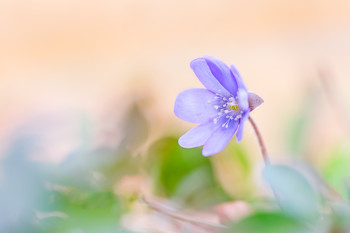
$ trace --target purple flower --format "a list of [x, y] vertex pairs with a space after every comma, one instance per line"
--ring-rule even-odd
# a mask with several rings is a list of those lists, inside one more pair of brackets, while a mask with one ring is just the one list
[[193, 123], [200, 124], [190, 130], [179, 138], [179, 145], [185, 148], [191, 148], [204, 145], [202, 153], [206, 157], [218, 153], [224, 149], [236, 132], [237, 143], [242, 139], [244, 126], [244, 122], [248, 119], [249, 113], [263, 102], [262, 98], [255, 94], [248, 91], [237, 69], [232, 64], [230, 68], [216, 57], [206, 56], [193, 60], [190, 65], [197, 77], [206, 88], [194, 88], [185, 90], [178, 95], [175, 102], [174, 112], [176, 116], [183, 120]]

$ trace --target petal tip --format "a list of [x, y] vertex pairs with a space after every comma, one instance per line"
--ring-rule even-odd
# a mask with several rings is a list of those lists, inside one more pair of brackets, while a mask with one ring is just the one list
[[214, 154], [203, 150], [202, 153], [202, 154], [204, 157], [208, 157], [214, 155]]
[[198, 62], [199, 63], [205, 62], [205, 59], [201, 57], [194, 59], [190, 62], [190, 67], [194, 70], [195, 69], [198, 64], [199, 66]]
[[182, 135], [178, 140], [178, 144], [183, 148], [191, 148], [189, 147], [188, 146], [186, 143], [186, 139], [185, 141], [183, 136], [185, 135]]

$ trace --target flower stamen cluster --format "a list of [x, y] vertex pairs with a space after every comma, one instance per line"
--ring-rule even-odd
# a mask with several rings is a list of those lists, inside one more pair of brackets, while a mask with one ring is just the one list
[[217, 111], [217, 116], [213, 118], [213, 123], [216, 124], [223, 116], [227, 119], [222, 125], [222, 127], [228, 128], [231, 121], [236, 121], [242, 118], [243, 111], [239, 108], [239, 103], [236, 101], [237, 97], [233, 97], [232, 95], [227, 94], [223, 97], [220, 93], [220, 90], [217, 91], [219, 92], [214, 94], [216, 95], [213, 100], [209, 100], [207, 104], [214, 104], [213, 106], [218, 112]]

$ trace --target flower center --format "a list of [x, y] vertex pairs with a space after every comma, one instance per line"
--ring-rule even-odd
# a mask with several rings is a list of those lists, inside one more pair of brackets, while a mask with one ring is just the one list
[[239, 111], [240, 109], [239, 105], [237, 101], [233, 102], [234, 101], [227, 103], [227, 108], [232, 110], [235, 111]]
[[231, 122], [236, 121], [238, 121], [242, 116], [243, 111], [241, 109], [238, 102], [237, 102], [235, 97], [231, 96], [222, 96], [221, 94], [217, 93], [214, 99], [215, 100], [210, 100], [209, 99], [208, 104], [213, 104], [213, 106], [217, 111], [217, 115], [213, 119], [214, 124], [217, 124], [219, 121], [222, 122], [222, 127], [228, 128]]

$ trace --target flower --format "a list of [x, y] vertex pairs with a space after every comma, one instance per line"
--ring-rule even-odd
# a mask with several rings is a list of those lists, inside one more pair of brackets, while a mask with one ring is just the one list
[[238, 71], [234, 65], [229, 67], [217, 58], [209, 56], [204, 56], [194, 60], [189, 64], [197, 77], [206, 88], [193, 88], [182, 91], [177, 97], [175, 102], [174, 111], [175, 115], [179, 118], [186, 121], [200, 124], [187, 132], [179, 138], [179, 145], [185, 148], [192, 148], [204, 145], [202, 152], [203, 156], [209, 156], [218, 153], [224, 149], [236, 132], [237, 142], [241, 141], [243, 135], [244, 123], [249, 118], [249, 113], [263, 102], [262, 98], [255, 94], [248, 91]]

